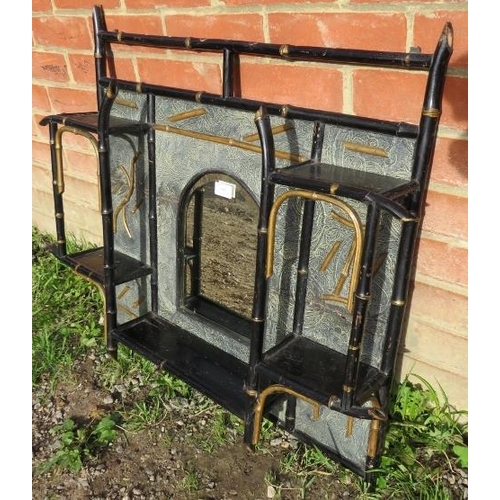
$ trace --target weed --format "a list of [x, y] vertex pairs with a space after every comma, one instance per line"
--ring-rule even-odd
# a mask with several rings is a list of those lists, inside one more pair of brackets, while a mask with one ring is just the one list
[[63, 423], [52, 428], [49, 433], [57, 439], [56, 453], [39, 468], [38, 473], [44, 473], [54, 468], [66, 469], [72, 472], [77, 472], [81, 470], [85, 462], [93, 460], [97, 457], [99, 453], [110, 445], [116, 438], [118, 433], [116, 420], [111, 417], [107, 416], [96, 422], [92, 420], [88, 425], [78, 426], [73, 419], [66, 419]]
[[166, 415], [165, 403], [158, 398], [149, 398], [148, 400], [136, 402], [131, 410], [125, 415], [125, 429], [132, 431], [141, 431], [159, 425], [164, 419]]
[[168, 373], [169, 372], [161, 372], [152, 383], [152, 387], [151, 396], [157, 396], [162, 398], [165, 400], [169, 400], [175, 396], [179, 396], [188, 399], [192, 396], [192, 390], [190, 386], [184, 382]]
[[265, 482], [267, 485], [267, 497], [276, 500], [281, 499], [281, 479], [279, 474], [275, 469], [271, 469], [266, 472], [264, 478]]
[[200, 446], [207, 452], [212, 452], [216, 449], [226, 444], [234, 442], [236, 436], [243, 432], [243, 426], [240, 420], [222, 408], [218, 406], [212, 409], [210, 418], [203, 433], [203, 441]]
[[[388, 426], [380, 467], [375, 471], [377, 490], [381, 492], [388, 492], [396, 498], [445, 499], [451, 498], [451, 494], [443, 478], [443, 472], [457, 467], [467, 467], [467, 425], [461, 422], [466, 412], [457, 412], [449, 403], [444, 392], [440, 387], [441, 395], [424, 378], [410, 373], [397, 388], [392, 399], [390, 422]], [[420, 384], [410, 383], [410, 377], [415, 378]]]
[[194, 493], [200, 489], [200, 480], [196, 471], [196, 470], [192, 464], [188, 464], [185, 470], [186, 475], [184, 477], [181, 482], [181, 485], [184, 490], [189, 493]]

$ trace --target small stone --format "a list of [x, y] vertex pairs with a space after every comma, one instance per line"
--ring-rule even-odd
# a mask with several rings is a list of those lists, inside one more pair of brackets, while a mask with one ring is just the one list
[[272, 485], [268, 485], [267, 490], [267, 495], [266, 493], [267, 498], [274, 498], [274, 497], [276, 494], [276, 490]]

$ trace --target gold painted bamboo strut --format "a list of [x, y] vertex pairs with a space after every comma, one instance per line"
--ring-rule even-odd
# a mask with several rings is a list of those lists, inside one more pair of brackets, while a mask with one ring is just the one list
[[[271, 128], [271, 134], [274, 135], [285, 132], [294, 128], [294, 126], [290, 123], [284, 123], [286, 124], [279, 125]], [[255, 134], [251, 134], [244, 137], [244, 141], [249, 142], [253, 142], [258, 140], [259, 139], [259, 135], [260, 134], [256, 133]]]
[[184, 112], [169, 116], [168, 119], [171, 122], [175, 122], [184, 120], [189, 118], [201, 116], [205, 114], [206, 114], [206, 110], [203, 108], [197, 108]]
[[[57, 174], [56, 178], [57, 192], [59, 195], [63, 194], [65, 189], [64, 182], [62, 146], [62, 137], [63, 133], [67, 132], [82, 136], [88, 139], [92, 145], [96, 154], [96, 158], [98, 155], [98, 146], [97, 139], [90, 133], [74, 127], [66, 126], [62, 126], [57, 129], [55, 136], [54, 143], [56, 151], [56, 164]], [[99, 165], [97, 175], [99, 176]], [[98, 181], [98, 188], [100, 183]], [[100, 192], [99, 194], [99, 201], [100, 199]]]
[[371, 401], [374, 407], [368, 411], [373, 417], [371, 421], [368, 439], [367, 452], [367, 456], [370, 458], [376, 458], [378, 451], [379, 438], [380, 430], [380, 423], [387, 420], [387, 415], [385, 415], [378, 400], [372, 397]]
[[344, 141], [343, 144], [346, 149], [356, 152], [373, 155], [383, 157], [388, 157], [388, 153], [381, 148], [351, 142], [347, 141]]
[[[239, 148], [261, 154], [262, 148], [259, 146], [235, 139], [228, 137], [198, 132], [160, 124], [154, 124], [152, 129], [176, 134], [201, 140], [205, 140], [227, 146]], [[300, 162], [304, 161], [307, 159], [302, 156], [293, 154], [283, 151], [275, 150], [275, 157], [289, 161]]]
[[130, 169], [130, 174], [121, 164], [120, 167], [124, 173], [127, 180], [128, 186], [127, 192], [120, 202], [118, 206], [114, 212], [113, 223], [113, 232], [116, 233], [117, 229], [117, 220], [120, 213], [122, 210], [122, 218], [125, 229], [129, 237], [132, 238], [132, 235], [129, 228], [126, 216], [125, 207], [129, 202], [133, 194], [135, 187], [135, 174], [138, 157], [141, 155], [138, 151], [134, 156], [131, 162]]
[[317, 420], [320, 418], [321, 404], [318, 402], [292, 389], [277, 383], [276, 385], [272, 385], [261, 391], [258, 396], [254, 409], [254, 423], [252, 439], [252, 446], [258, 443], [260, 436], [260, 430], [263, 416], [263, 412], [266, 400], [269, 395], [275, 393], [284, 393], [289, 394], [310, 404], [313, 406], [313, 420]]
[[281, 206], [287, 199], [297, 197], [317, 201], [321, 201], [332, 204], [346, 212], [349, 217], [355, 231], [354, 252], [354, 259], [348, 296], [347, 301], [347, 309], [352, 312], [354, 301], [354, 296], [358, 279], [358, 271], [360, 266], [363, 241], [363, 233], [360, 219], [356, 213], [345, 203], [338, 199], [331, 196], [309, 191], [299, 190], [291, 190], [283, 193], [276, 199], [271, 208], [269, 218], [269, 229], [266, 258], [266, 278], [270, 278], [273, 273], [274, 251], [277, 212]]
[[117, 97], [114, 102], [114, 104], [120, 105], [134, 109], [138, 109], [138, 106], [136, 102], [126, 99]]

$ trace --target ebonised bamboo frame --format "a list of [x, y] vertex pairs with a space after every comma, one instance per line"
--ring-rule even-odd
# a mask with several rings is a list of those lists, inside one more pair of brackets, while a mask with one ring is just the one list
[[[262, 159], [262, 175], [249, 360], [244, 368], [245, 409], [236, 411], [245, 421], [245, 442], [252, 446], [257, 442], [268, 396], [287, 398], [285, 428], [294, 433], [295, 405], [298, 398], [318, 408], [322, 405], [355, 418], [371, 420], [369, 445], [365, 470], [353, 467], [340, 456], [333, 457], [363, 476], [378, 464], [387, 414], [389, 393], [406, 311], [409, 286], [417, 237], [420, 228], [440, 116], [447, 65], [452, 53], [452, 25], [446, 23], [434, 53], [377, 51], [303, 46], [139, 34], [107, 30], [103, 8], [95, 5], [93, 11], [97, 112], [51, 115], [41, 121], [41, 125], [49, 125], [57, 243], [53, 253], [76, 272], [99, 287], [104, 297], [106, 342], [111, 355], [116, 356], [117, 344], [122, 338], [117, 332], [116, 285], [139, 276], [150, 276], [151, 312], [158, 313], [158, 262], [155, 135], [161, 128], [155, 121], [155, 101], [157, 97], [168, 97], [254, 112]], [[340, 391], [327, 382], [311, 388], [290, 375], [278, 360], [289, 349], [310, 349], [307, 341], [301, 338], [311, 236], [315, 205], [318, 201], [333, 202], [342, 198], [363, 201], [368, 207], [364, 236], [357, 242], [363, 245], [353, 303], [353, 320]], [[428, 73], [427, 82], [419, 125], [245, 99], [238, 95], [239, 55], [282, 59], [291, 63], [298, 61], [401, 69]], [[113, 235], [113, 209], [109, 158], [111, 134], [126, 132], [146, 136], [148, 153], [150, 262], [145, 264], [115, 251]], [[267, 309], [266, 296], [269, 276], [266, 269], [272, 259], [272, 242], [269, 236], [273, 209], [277, 211], [275, 188], [278, 184], [292, 189], [287, 195], [304, 199], [304, 205], [292, 333], [283, 343], [263, 353], [263, 340]], [[312, 169], [329, 168], [321, 162], [325, 123], [413, 139], [416, 143], [411, 180], [404, 181], [343, 171], [337, 183], [333, 178], [311, 175]], [[66, 250], [63, 201], [64, 185], [62, 158], [62, 135], [65, 131], [89, 138], [97, 151], [100, 199], [103, 233], [103, 247], [96, 252], [68, 255]], [[220, 95], [121, 79], [110, 72], [113, 45], [157, 47], [197, 52], [221, 53], [222, 59], [222, 86]], [[359, 387], [360, 362], [359, 357], [364, 331], [379, 220], [384, 212], [400, 220], [403, 228], [400, 244], [382, 365], [379, 370], [364, 374], [364, 383]], [[276, 170], [274, 141], [270, 121], [271, 115], [314, 122], [310, 160]], [[143, 123], [111, 117], [111, 109], [119, 89], [147, 95], [147, 116]], [[235, 406], [229, 395], [217, 399], [232, 411]], [[196, 386], [196, 380], [186, 373], [185, 379]], [[364, 181], [371, 185], [378, 185], [379, 189], [365, 188]], [[299, 438], [308, 443], [309, 438], [298, 433]]]

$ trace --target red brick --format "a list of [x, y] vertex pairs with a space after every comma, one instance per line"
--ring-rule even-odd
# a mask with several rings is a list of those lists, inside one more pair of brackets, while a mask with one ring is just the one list
[[426, 363], [439, 368], [462, 376], [467, 375], [467, 370], [468, 358], [467, 354], [468, 348], [468, 342], [466, 338], [449, 333], [431, 326], [416, 319], [411, 319], [409, 325], [404, 346], [407, 354]]
[[32, 78], [61, 82], [68, 82], [68, 73], [65, 59], [63, 55], [59, 53], [49, 52], [38, 52], [36, 51], [32, 53]]
[[[279, 0], [259, 0], [261, 1], [253, 0], [224, 0], [224, 4], [228, 6], [241, 5], [250, 5], [273, 4], [283, 4], [283, 2]], [[304, 0], [288, 0], [286, 4], [304, 3]], [[307, 3], [315, 3], [324, 2], [324, 0], [308, 0]]]
[[440, 124], [466, 131], [468, 130], [468, 79], [461, 77], [455, 77], [448, 75], [446, 79], [443, 100], [443, 111]]
[[[53, 187], [51, 169], [50, 164], [42, 164], [32, 163], [32, 187], [37, 191], [49, 194], [52, 198], [52, 189]], [[53, 217], [53, 200], [49, 199], [48, 198], [46, 211]]]
[[32, 12], [34, 12], [52, 11], [52, 5], [51, 0], [32, 0]]
[[[95, 0], [54, 0], [55, 7], [58, 9], [71, 9], [88, 10], [90, 17], [92, 14], [92, 9], [96, 2]], [[98, 4], [102, 5], [106, 13], [106, 9], [120, 8], [120, 0], [99, 0]]]
[[269, 14], [269, 29], [271, 41], [275, 43], [286, 43], [294, 45], [310, 45], [343, 48], [341, 47], [377, 50], [402, 51], [406, 49], [407, 22], [404, 14], [384, 13], [322, 13], [306, 14], [300, 13], [288, 14]]
[[441, 387], [449, 404], [450, 404], [458, 410], [467, 411], [468, 403], [468, 386], [467, 371], [461, 375], [450, 372], [421, 361], [417, 359], [406, 353], [401, 359], [401, 370], [396, 376], [396, 381], [402, 381], [407, 374], [410, 374], [409, 380], [413, 383], [417, 384], [421, 382], [415, 377], [411, 376], [413, 374], [417, 374], [425, 379], [437, 392], [442, 403], [445, 401], [440, 388]]
[[414, 28], [414, 40], [415, 44], [421, 47], [424, 52], [433, 52], [436, 44], [445, 23], [449, 21], [453, 24], [453, 53], [450, 62], [450, 67], [459, 67], [463, 68], [468, 66], [468, 11], [453, 11], [440, 11], [427, 14], [421, 13], [415, 15]]
[[256, 14], [239, 13], [241, 14], [205, 15], [200, 16], [190, 15], [169, 15], [165, 17], [165, 21], [168, 35], [173, 36], [180, 36], [206, 38], [223, 38], [250, 41], [260, 41], [264, 40], [263, 22], [261, 15]]
[[95, 154], [87, 153], [65, 149], [64, 160], [63, 158], [65, 172], [69, 175], [82, 179], [89, 180], [93, 182], [97, 182], [98, 176], [98, 160]]
[[463, 336], [467, 336], [468, 328], [468, 297], [419, 282], [416, 282], [412, 294], [410, 305], [410, 313], [412, 317], [418, 317], [425, 321], [452, 331], [460, 332]]
[[106, 23], [109, 31], [117, 30], [130, 33], [139, 33], [151, 35], [160, 35], [164, 34], [161, 19], [158, 15], [144, 14], [141, 15], [128, 13], [126, 14], [114, 14], [106, 15]]
[[36, 44], [47, 47], [59, 47], [77, 49], [84, 49], [93, 48], [93, 40], [90, 29], [89, 20], [83, 17], [41, 17], [32, 19], [32, 26], [33, 36]]
[[95, 75], [95, 67], [93, 53], [89, 53], [87, 54], [68, 54], [68, 57], [72, 75], [74, 80], [79, 84], [96, 84]]
[[468, 235], [468, 199], [463, 197], [446, 194], [433, 191], [429, 191], [427, 195], [425, 214], [423, 221], [423, 230], [438, 235], [450, 236], [466, 240]]
[[[155, 1], [154, 6], [156, 8], [165, 7], [169, 8], [180, 7], [191, 7], [210, 6], [211, 2], [210, 0], [166, 0], [164, 1]], [[127, 9], [151, 9], [151, 0], [125, 0], [125, 5]]]
[[133, 80], [133, 81], [137, 80], [136, 69], [135, 71], [133, 59], [129, 56], [115, 54], [113, 59], [108, 61], [107, 75], [121, 79]]
[[198, 91], [221, 93], [221, 83], [220, 68], [217, 64], [164, 60], [146, 59], [138, 58], [137, 63], [141, 81], [151, 83], [155, 83]]
[[430, 277], [452, 284], [467, 286], [468, 282], [468, 253], [467, 249], [461, 248], [445, 242], [422, 238], [419, 245], [419, 251], [417, 261], [417, 274], [421, 274]]
[[443, 138], [438, 137], [436, 146], [431, 174], [431, 180], [435, 182], [447, 184], [452, 186], [465, 187], [468, 185], [468, 141], [466, 140]]
[[33, 121], [32, 130], [34, 138], [35, 136], [39, 140], [46, 140], [48, 145], [49, 137], [49, 131], [47, 126], [42, 126], [38, 123], [45, 117], [46, 114], [41, 115], [41, 114], [34, 113], [32, 117]]
[[[156, 15], [149, 15], [126, 14], [124, 15], [115, 14], [106, 16], [107, 29], [111, 31], [116, 30], [126, 33], [136, 33], [152, 35], [163, 35], [164, 33], [161, 18]], [[112, 43], [112, 49], [115, 54], [140, 54], [149, 52], [157, 54], [165, 54], [165, 49], [161, 49], [137, 46], [129, 46], [116, 43]]]
[[90, 155], [94, 153], [94, 147], [88, 137], [79, 134], [75, 134], [69, 131], [62, 132], [61, 139], [64, 153], [69, 150], [76, 151], [85, 152]]
[[[382, 2], [379, 0], [350, 0], [350, 4], [373, 4], [380, 5]], [[383, 4], [402, 4], [406, 3], [415, 4], [415, 0], [384, 0]], [[435, 0], [418, 0], [418, 3], [424, 4], [425, 3], [435, 3]], [[458, 3], [464, 0], [446, 0], [446, 3], [451, 3], [455, 2]]]
[[98, 213], [99, 209], [99, 202], [97, 181], [93, 181], [89, 179], [81, 179], [66, 174], [64, 179], [65, 187], [64, 195], [65, 207], [65, 214], [68, 204], [71, 202], [80, 207], [78, 213], [74, 214], [83, 219], [87, 214], [85, 210], [89, 210], [88, 216], [91, 217], [94, 215], [92, 212]]
[[54, 113], [69, 112], [74, 112], [89, 111], [97, 109], [96, 98], [96, 94], [94, 90], [86, 90], [63, 88], [52, 87], [48, 89], [50, 99]]
[[[77, 204], [71, 197], [65, 196], [64, 204], [66, 232], [67, 236], [73, 235], [87, 242], [92, 242], [99, 245], [102, 241], [101, 217], [97, 210], [86, 208], [83, 211], [81, 205]], [[34, 188], [32, 191], [32, 223], [37, 227], [42, 228], [46, 228], [53, 234], [55, 234], [55, 223], [53, 213], [53, 204], [51, 192], [47, 192]], [[50, 207], [50, 212], [48, 213], [46, 207]]]
[[419, 124], [425, 88], [425, 75], [420, 73], [404, 73], [399, 71], [367, 70], [355, 70], [353, 77], [354, 113], [358, 115], [372, 116], [376, 118], [408, 121], [412, 123]]
[[50, 104], [46, 87], [41, 85], [33, 84], [32, 87], [32, 108], [49, 112], [50, 108]]
[[41, 164], [50, 165], [51, 163], [50, 150], [49, 143], [41, 142], [34, 140], [32, 142], [32, 159], [34, 163]]
[[338, 111], [342, 109], [342, 73], [332, 68], [324, 68], [283, 65], [247, 64], [241, 64], [241, 80], [242, 96], [249, 98], [271, 102]]
[[[354, 92], [354, 110], [356, 114], [374, 116], [378, 118], [408, 121], [415, 124], [419, 124], [424, 96], [426, 80], [426, 73], [404, 73], [396, 71], [366, 70], [355, 70], [353, 78]], [[445, 84], [440, 124], [466, 131], [468, 123], [468, 82], [466, 78], [453, 77], [448, 75]]]

